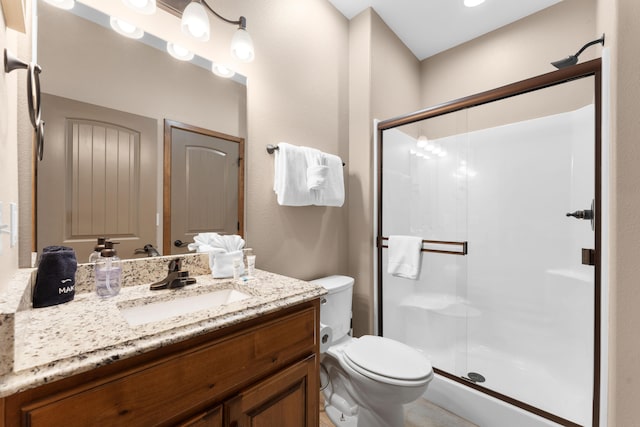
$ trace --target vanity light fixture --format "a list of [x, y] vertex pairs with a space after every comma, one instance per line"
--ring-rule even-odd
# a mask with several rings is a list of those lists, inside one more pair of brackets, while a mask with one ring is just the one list
[[182, 31], [200, 41], [208, 41], [210, 37], [210, 27], [207, 10], [219, 19], [233, 25], [238, 25], [238, 28], [233, 37], [231, 43], [231, 53], [238, 59], [244, 62], [251, 62], [254, 58], [254, 49], [252, 40], [246, 29], [246, 18], [242, 15], [236, 21], [225, 18], [216, 12], [209, 6], [205, 0], [193, 0], [187, 6], [183, 12], [181, 22]]
[[155, 13], [156, 9], [156, 0], [122, 0], [123, 3], [130, 8], [135, 10], [140, 13], [150, 15]]
[[470, 7], [475, 7], [483, 3], [484, 3], [485, 0], [464, 0], [464, 5], [467, 7], [472, 8]]
[[214, 74], [220, 77], [226, 78], [230, 78], [234, 76], [235, 72], [229, 68], [221, 64], [214, 62], [212, 63], [212, 67], [211, 69]]
[[62, 9], [69, 10], [73, 8], [75, 4], [75, 0], [44, 0], [45, 2]]
[[167, 42], [167, 50], [170, 55], [176, 59], [183, 61], [189, 61], [194, 58], [194, 53], [180, 45], [176, 44], [172, 42]]
[[140, 28], [128, 22], [118, 18], [112, 16], [110, 19], [110, 24], [113, 29], [120, 34], [126, 37], [134, 39], [138, 39], [143, 37], [144, 31]]

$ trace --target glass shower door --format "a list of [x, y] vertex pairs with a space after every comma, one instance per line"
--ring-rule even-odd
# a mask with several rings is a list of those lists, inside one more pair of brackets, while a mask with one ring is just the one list
[[594, 77], [590, 77], [383, 131], [382, 151], [383, 164], [381, 202], [382, 236], [413, 235], [428, 240], [466, 243], [467, 255], [437, 252], [444, 246], [425, 242], [418, 280], [409, 280], [387, 273], [388, 250], [381, 252], [382, 335], [405, 342], [424, 352], [440, 373], [487, 390], [509, 402], [567, 426], [591, 425], [592, 405], [596, 381], [594, 330], [596, 320], [595, 245], [596, 168], [595, 107], [593, 101]]

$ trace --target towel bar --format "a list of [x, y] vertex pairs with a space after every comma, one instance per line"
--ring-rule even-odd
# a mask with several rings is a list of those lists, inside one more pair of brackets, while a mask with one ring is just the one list
[[[277, 145], [269, 144], [268, 145], [267, 143], [266, 150], [269, 154], [273, 154], [273, 153], [280, 148]], [[343, 161], [341, 166], [345, 166], [346, 165]]]
[[[448, 254], [457, 255], [467, 255], [468, 251], [468, 242], [466, 241], [461, 242], [451, 241], [427, 240], [422, 239], [422, 243], [444, 245], [452, 245], [461, 246], [461, 251], [450, 251], [435, 249], [422, 248], [421, 252], [427, 252]], [[378, 246], [382, 248], [388, 248], [388, 245], [384, 245], [382, 242], [388, 240], [388, 237], [380, 237], [378, 240]]]

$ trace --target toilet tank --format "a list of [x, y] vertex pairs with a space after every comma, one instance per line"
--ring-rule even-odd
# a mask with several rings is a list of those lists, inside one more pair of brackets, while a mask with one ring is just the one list
[[352, 305], [352, 294], [354, 282], [353, 278], [346, 276], [334, 275], [310, 281], [313, 283], [324, 287], [329, 293], [321, 298], [321, 310], [320, 319], [321, 323], [330, 327], [333, 333], [333, 342], [337, 341], [349, 333], [351, 327]]

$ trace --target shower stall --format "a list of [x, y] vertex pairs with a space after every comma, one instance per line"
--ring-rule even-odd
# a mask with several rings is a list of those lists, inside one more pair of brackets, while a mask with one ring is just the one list
[[[378, 204], [377, 243], [378, 333], [410, 345], [426, 353], [438, 375], [424, 396], [482, 426], [539, 426], [543, 425], [598, 426], [600, 375], [600, 60], [594, 61], [378, 123]], [[387, 274], [388, 238], [392, 235], [420, 236], [423, 240], [419, 278], [415, 281]], [[474, 411], [484, 401], [498, 402], [497, 408]]]

